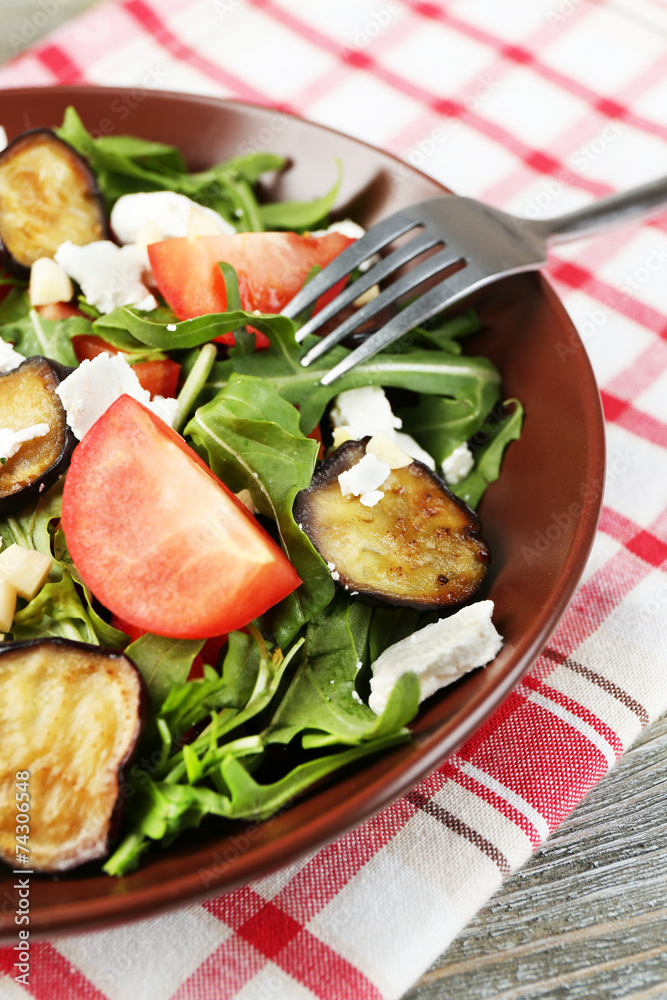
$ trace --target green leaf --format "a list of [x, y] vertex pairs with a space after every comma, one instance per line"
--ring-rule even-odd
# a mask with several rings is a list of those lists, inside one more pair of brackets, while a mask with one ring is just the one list
[[263, 225], [266, 229], [281, 230], [305, 230], [312, 229], [327, 216], [334, 203], [339, 190], [342, 178], [342, 164], [336, 159], [337, 173], [337, 179], [333, 186], [325, 195], [307, 202], [293, 201], [285, 201], [261, 205], [259, 211]]
[[0, 335], [2, 339], [13, 344], [16, 351], [27, 357], [40, 355], [59, 362], [70, 367], [75, 367], [78, 363], [72, 344], [72, 336], [91, 332], [91, 323], [83, 317], [77, 317], [56, 321], [45, 319], [35, 310], [30, 309], [27, 293], [14, 288], [3, 304], [4, 308], [0, 316]]
[[195, 657], [200, 652], [204, 640], [171, 639], [146, 632], [124, 650], [140, 671], [147, 685], [151, 702], [155, 706], [161, 705], [168, 696], [172, 686], [185, 683]]
[[[475, 453], [475, 466], [469, 475], [450, 488], [470, 506], [474, 508], [478, 505], [488, 485], [499, 477], [502, 460], [506, 448], [510, 442], [520, 437], [524, 411], [520, 401], [513, 399], [503, 403], [503, 415], [499, 418], [493, 413], [477, 436], [486, 441]], [[512, 406], [511, 411], [507, 412], [506, 408]]]
[[295, 635], [299, 628], [332, 599], [334, 588], [328, 568], [294, 520], [292, 509], [296, 493], [310, 485], [318, 450], [317, 442], [306, 438], [299, 428], [299, 415], [295, 408], [284, 400], [270, 383], [250, 376], [232, 374], [231, 380], [211, 402], [199, 408], [185, 429], [196, 449], [206, 460], [215, 473], [234, 493], [248, 488], [257, 508], [276, 523], [282, 546], [303, 582], [301, 586], [273, 609], [267, 618], [279, 644], [284, 645]]
[[[457, 357], [446, 352], [416, 348], [399, 355], [381, 353], [356, 367], [329, 386], [322, 385], [321, 378], [329, 368], [348, 355], [349, 350], [337, 346], [325, 357], [304, 368], [299, 359], [319, 338], [307, 337], [301, 346], [296, 344], [293, 328], [280, 327], [276, 324], [266, 328], [270, 348], [251, 357], [241, 356], [214, 364], [205, 391], [209, 397], [226, 386], [234, 373], [253, 375], [268, 380], [284, 398], [300, 408], [300, 427], [307, 435], [321, 419], [329, 401], [342, 391], [372, 385], [401, 388], [427, 394], [470, 400], [470, 407], [478, 407], [478, 401], [497, 396], [501, 378], [494, 365], [485, 358]], [[260, 326], [254, 317], [253, 325]]]
[[356, 692], [355, 681], [366, 655], [372, 610], [338, 592], [335, 598], [307, 627], [303, 659], [273, 717], [267, 735], [267, 741], [287, 743], [301, 732], [304, 748], [338, 743], [356, 744], [404, 727], [416, 713], [419, 701], [419, 685], [413, 673], [396, 688], [395, 696], [379, 719], [361, 700]]

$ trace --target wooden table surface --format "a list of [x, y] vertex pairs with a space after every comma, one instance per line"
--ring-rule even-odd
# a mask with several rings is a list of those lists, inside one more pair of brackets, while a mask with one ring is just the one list
[[[649, 727], [625, 756], [520, 872], [512, 876], [403, 1000], [667, 1000], [667, 719]], [[8, 59], [95, 1], [77, 0], [44, 5], [35, 0], [0, 0], [0, 63]], [[618, 0], [618, 5], [626, 9], [626, 0]], [[633, 16], [631, 3], [626, 14]]]

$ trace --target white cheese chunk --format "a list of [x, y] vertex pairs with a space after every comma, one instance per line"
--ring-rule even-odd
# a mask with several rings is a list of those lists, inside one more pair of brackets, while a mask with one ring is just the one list
[[368, 435], [372, 436], [381, 432], [393, 439], [394, 432], [402, 427], [402, 421], [392, 411], [384, 390], [381, 386], [369, 386], [342, 392], [336, 397], [331, 411], [331, 419], [335, 427], [348, 427], [356, 440]]
[[173, 428], [178, 414], [179, 407], [178, 400], [172, 397], [164, 397], [158, 395], [145, 404], [150, 409], [166, 423]]
[[407, 454], [392, 440], [384, 433], [373, 435], [366, 446], [366, 454], [373, 454], [381, 461], [385, 462], [391, 470], [405, 467], [412, 464], [413, 458]]
[[67, 274], [79, 284], [87, 301], [106, 315], [121, 306], [135, 306], [141, 309], [156, 309], [157, 302], [143, 282], [143, 274], [150, 269], [145, 247], [135, 244], [120, 247], [109, 241], [95, 241], [80, 247], [67, 240], [56, 250], [55, 261]]
[[181, 237], [188, 235], [188, 220], [192, 211], [205, 215], [215, 228], [212, 232], [219, 234], [235, 234], [236, 230], [220, 214], [209, 208], [198, 204], [184, 195], [169, 191], [157, 191], [133, 193], [121, 196], [113, 207], [110, 218], [111, 227], [119, 241], [124, 244], [137, 243], [140, 227], [149, 222], [162, 234], [162, 238]]
[[377, 714], [381, 714], [387, 703], [390, 693], [399, 677], [406, 672], [414, 672], [418, 677], [421, 690], [420, 701], [474, 669], [490, 662], [498, 653], [502, 645], [502, 639], [492, 623], [493, 601], [485, 600], [463, 608], [451, 616], [429, 625], [387, 648], [371, 666], [372, 674], [369, 706]]
[[349, 469], [339, 475], [338, 480], [343, 496], [353, 495], [361, 497], [361, 502], [366, 506], [372, 506], [380, 500], [384, 494], [379, 488], [385, 482], [391, 471], [387, 463], [379, 461], [374, 454], [365, 454], [362, 459]]
[[30, 302], [33, 307], [61, 302], [69, 302], [75, 293], [69, 276], [65, 272], [52, 258], [44, 257], [36, 260], [32, 265], [30, 270], [29, 293]]
[[76, 437], [81, 440], [99, 418], [120, 396], [127, 394], [143, 404], [172, 427], [178, 410], [178, 400], [158, 397], [151, 401], [149, 392], [141, 386], [136, 374], [123, 356], [103, 353], [90, 360], [85, 360], [57, 386], [56, 390], [66, 411], [68, 423]]
[[403, 452], [434, 470], [435, 464], [434, 460], [418, 443], [411, 435], [401, 431], [402, 420], [394, 414], [383, 388], [378, 385], [343, 391], [336, 397], [330, 414], [332, 423], [335, 429], [344, 430], [351, 438], [357, 440], [369, 436], [384, 434], [398, 446]]
[[442, 462], [442, 473], [447, 483], [454, 485], [464, 479], [472, 469], [474, 465], [474, 457], [465, 441], [454, 449]]
[[12, 344], [0, 339], [0, 374], [4, 374], [17, 368], [25, 359], [23, 355], [13, 349]]
[[47, 423], [39, 423], [20, 430], [16, 430], [9, 428], [0, 428], [0, 461], [5, 461], [14, 456], [19, 450], [22, 444], [28, 441], [40, 438], [48, 435], [50, 428]]
[[0, 125], [0, 151], [4, 150], [7, 146], [8, 142], [6, 131], [4, 127]]

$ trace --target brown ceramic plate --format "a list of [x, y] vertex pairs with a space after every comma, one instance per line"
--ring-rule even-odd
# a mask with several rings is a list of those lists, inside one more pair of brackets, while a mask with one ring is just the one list
[[[558, 298], [541, 275], [523, 275], [486, 290], [475, 300], [485, 325], [484, 332], [466, 343], [467, 352], [487, 354], [503, 372], [505, 397], [520, 397], [527, 411], [523, 436], [508, 449], [500, 481], [490, 487], [479, 510], [492, 554], [492, 572], [487, 594], [495, 601], [495, 621], [506, 643], [494, 663], [427, 702], [414, 725], [414, 741], [327, 783], [272, 820], [244, 832], [242, 825], [182, 836], [169, 850], [155, 852], [139, 871], [119, 881], [90, 871], [53, 879], [33, 877], [31, 887], [31, 931], [47, 934], [126, 920], [242, 885], [341, 835], [408, 790], [461, 744], [506, 696], [532, 664], [554, 630], [583, 571], [597, 525], [604, 468], [603, 423], [597, 387], [584, 348]], [[272, 183], [270, 197], [304, 199], [321, 194], [335, 179], [334, 157], [344, 164], [344, 179], [335, 214], [368, 225], [399, 208], [443, 191], [435, 181], [378, 150], [334, 131], [262, 108], [209, 98], [134, 90], [63, 87], [0, 92], [0, 119], [10, 138], [25, 128], [60, 124], [66, 105], [73, 104], [94, 134], [129, 133], [178, 145], [194, 169], [252, 149], [269, 149], [290, 156], [293, 166]], [[12, 875], [2, 875], [0, 933], [15, 937]]]

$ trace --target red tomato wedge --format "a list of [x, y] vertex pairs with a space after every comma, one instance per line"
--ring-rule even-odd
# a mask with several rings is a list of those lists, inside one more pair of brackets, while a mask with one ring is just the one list
[[[180, 320], [225, 310], [227, 304], [225, 282], [217, 263], [224, 261], [232, 265], [238, 276], [240, 297], [244, 310], [278, 314], [301, 288], [313, 266], [324, 267], [355, 240], [336, 232], [321, 237], [303, 236], [289, 232], [264, 233], [244, 233], [227, 236], [204, 236], [176, 238], [149, 245], [148, 253], [157, 288]], [[340, 290], [338, 286], [318, 302], [318, 306]], [[233, 334], [218, 338], [226, 343], [233, 343]], [[257, 346], [266, 346], [266, 339], [260, 334]]]
[[246, 509], [176, 432], [141, 404], [125, 394], [108, 409], [74, 450], [63, 492], [62, 523], [71, 556], [84, 581], [98, 600], [120, 619], [143, 630], [170, 637], [195, 639], [214, 637], [242, 627], [294, 590], [301, 580], [287, 558]]
[[[142, 387], [150, 392], [152, 396], [175, 397], [180, 373], [180, 365], [171, 359], [165, 358], [136, 363], [132, 366]], [[72, 342], [77, 361], [90, 360], [102, 353], [116, 354], [121, 353], [119, 349], [97, 336], [84, 334], [73, 336]]]

